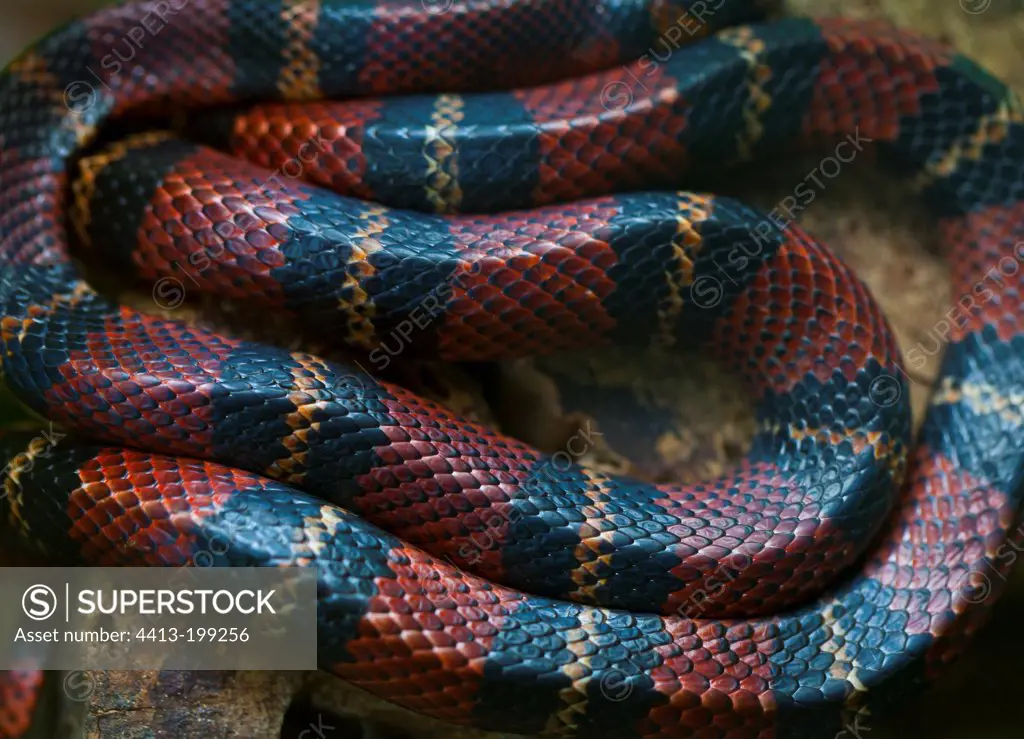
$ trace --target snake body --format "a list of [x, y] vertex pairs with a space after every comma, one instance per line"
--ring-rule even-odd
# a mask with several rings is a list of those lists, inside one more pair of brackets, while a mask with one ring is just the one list
[[[230, 543], [217, 565], [318, 567], [320, 666], [390, 701], [446, 721], [518, 733], [612, 737], [830, 736], [930, 679], [958, 650], [993, 600], [990, 574], [1005, 569], [1024, 481], [1024, 322], [1019, 261], [1024, 261], [1024, 113], [1008, 88], [944, 45], [878, 23], [794, 19], [739, 26], [759, 12], [748, 2], [675, 4], [634, 0], [470, 0], [444, 8], [410, 3], [198, 0], [123, 4], [62, 27], [26, 51], [0, 76], [0, 338], [5, 381], [22, 402], [83, 440], [28, 449], [32, 469], [7, 467], [4, 525], [30, 549], [58, 562], [180, 566], [216, 538]], [[163, 288], [188, 284], [285, 314], [371, 355], [398, 332], [413, 353], [453, 360], [491, 360], [609, 342], [697, 346], [742, 376], [755, 402], [760, 430], [745, 461], [720, 479], [690, 486], [649, 484], [563, 463], [345, 363], [237, 339], [118, 305], [91, 289], [70, 259], [71, 223], [80, 246]], [[953, 271], [955, 295], [943, 365], [916, 445], [911, 444], [907, 381], [891, 331], [866, 288], [839, 259], [778, 213], [763, 214], [729, 198], [670, 190], [687, 172], [742, 162], [794, 144], [828, 140], [842, 162], [864, 150], [912, 178], [934, 213]], [[29, 669], [0, 680], [0, 736], [19, 737], [30, 727], [41, 676]], [[180, 133], [148, 130], [109, 143], [99, 127], [187, 109]], [[694, 43], [661, 48], [686, 26]]]

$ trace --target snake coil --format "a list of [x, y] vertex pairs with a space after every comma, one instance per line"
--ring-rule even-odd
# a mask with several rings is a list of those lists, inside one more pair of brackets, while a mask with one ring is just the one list
[[[23, 53], [0, 75], [0, 342], [6, 383], [21, 401], [79, 438], [33, 456], [32, 470], [7, 467], [3, 525], [30, 550], [67, 563], [180, 565], [216, 537], [232, 542], [216, 564], [318, 567], [320, 666], [390, 701], [446, 721], [525, 734], [594, 737], [832, 737], [858, 713], [882, 707], [934, 676], [976, 627], [992, 599], [988, 570], [1004, 568], [1024, 475], [1024, 329], [1019, 262], [1024, 258], [1024, 113], [1010, 90], [944, 45], [874, 22], [791, 19], [745, 26], [759, 11], [745, 0], [682, 4], [649, 0], [458, 0], [446, 4], [361, 0], [163, 0], [114, 6], [60, 28]], [[426, 305], [430, 319], [408, 336], [412, 352], [453, 360], [491, 360], [609, 342], [697, 346], [740, 374], [755, 401], [760, 430], [744, 462], [719, 479], [692, 486], [648, 484], [564, 464], [358, 369], [138, 312], [95, 293], [70, 261], [71, 223], [81, 247], [133, 269], [160, 301], [177, 303], [186, 284], [274, 310], [367, 352]], [[895, 341], [878, 307], [849, 268], [798, 228], [724, 197], [672, 190], [687, 173], [755, 159], [782, 146], [836, 139], [911, 177], [934, 213], [953, 271], [956, 317], [923, 427], [912, 445], [907, 387]], [[30, 669], [0, 679], [0, 736], [19, 737], [30, 728], [42, 675]], [[138, 122], [186, 110], [186, 138]], [[136, 131], [110, 143], [108, 124]], [[500, 547], [474, 545], [491, 528]], [[709, 585], [726, 567], [728, 587]]]

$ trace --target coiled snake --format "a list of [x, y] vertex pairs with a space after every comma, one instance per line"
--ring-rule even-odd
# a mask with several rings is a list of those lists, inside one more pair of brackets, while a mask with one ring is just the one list
[[[944, 45], [878, 23], [796, 19], [742, 26], [759, 14], [751, 2], [632, 0], [457, 0], [451, 3], [300, 0], [165, 0], [112, 7], [58, 29], [25, 52], [0, 76], [0, 337], [5, 381], [22, 402], [77, 435], [108, 446], [63, 442], [24, 472], [8, 467], [3, 526], [52, 559], [100, 564], [180, 565], [217, 535], [232, 542], [217, 564], [320, 567], [320, 666], [394, 703], [447, 721], [512, 732], [599, 737], [835, 736], [853, 712], [877, 709], [929, 679], [973, 630], [991, 600], [986, 570], [1003, 568], [1022, 491], [1024, 338], [1019, 261], [1024, 259], [1024, 117], [1008, 88]], [[132, 266], [142, 280], [166, 287], [186, 263], [197, 288], [252, 302], [366, 352], [425, 304], [430, 318], [409, 335], [415, 353], [455, 360], [489, 360], [604, 343], [696, 345], [740, 374], [751, 391], [761, 429], [744, 463], [720, 479], [693, 486], [648, 484], [549, 461], [543, 454], [352, 367], [139, 313], [96, 294], [70, 261], [71, 222], [82, 248]], [[797, 227], [723, 197], [675, 191], [688, 172], [726, 167], [790, 145], [838, 138], [911, 176], [935, 215], [953, 269], [956, 318], [923, 429], [912, 446], [906, 382], [891, 331], [859, 279]], [[31, 723], [40, 673], [7, 673], [1, 685], [0, 736], [19, 736]], [[137, 122], [185, 110], [186, 139]], [[700, 277], [728, 271], [712, 306], [699, 300]], [[496, 526], [501, 546], [480, 548], [473, 536]], [[111, 144], [100, 124], [133, 130]], [[307, 181], [279, 176], [298, 160]], [[708, 584], [726, 567], [727, 587]]]

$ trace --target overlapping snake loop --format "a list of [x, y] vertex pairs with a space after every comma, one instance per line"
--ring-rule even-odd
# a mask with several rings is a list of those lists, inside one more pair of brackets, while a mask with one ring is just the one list
[[[758, 11], [745, 1], [683, 4], [648, 0], [458, 0], [444, 8], [401, 1], [169, 0], [112, 7], [63, 27], [32, 46], [0, 75], [0, 338], [5, 382], [22, 402], [86, 440], [30, 453], [33, 468], [7, 468], [4, 529], [49, 561], [178, 566], [216, 536], [232, 542], [217, 564], [319, 567], [320, 666], [388, 700], [446, 721], [527, 734], [593, 737], [833, 737], [854, 713], [874, 710], [931, 678], [976, 627], [989, 602], [987, 571], [1001, 567], [1020, 503], [1024, 465], [1024, 322], [1019, 261], [1024, 258], [1024, 114], [1009, 89], [944, 45], [878, 23], [794, 19], [744, 26]], [[163, 300], [185, 285], [246, 301], [367, 352], [434, 295], [432, 319], [408, 336], [416, 353], [454, 360], [489, 360], [606, 343], [698, 346], [746, 380], [761, 429], [743, 463], [722, 478], [691, 486], [648, 484], [549, 461], [542, 453], [354, 368], [140, 313], [106, 299], [84, 282], [69, 257], [72, 244], [134, 270]], [[906, 379], [890, 329], [860, 280], [807, 234], [727, 198], [675, 190], [690, 172], [723, 168], [791, 145], [839, 138], [872, 143], [880, 161], [911, 177], [933, 210], [953, 270], [956, 320], [920, 437], [912, 445]], [[30, 726], [40, 675], [30, 669], [0, 681], [0, 736], [19, 736]], [[186, 136], [138, 122], [184, 110]], [[501, 543], [464, 562], [475, 535], [496, 525]], [[725, 269], [721, 298], [708, 306], [694, 286]], [[665, 52], [683, 18], [694, 43]], [[112, 140], [110, 121], [135, 132]], [[727, 588], [707, 586], [725, 567]], [[700, 619], [684, 609], [699, 597]]]

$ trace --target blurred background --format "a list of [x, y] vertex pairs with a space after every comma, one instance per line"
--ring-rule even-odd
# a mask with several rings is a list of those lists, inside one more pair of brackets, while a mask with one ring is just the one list
[[[389, 708], [325, 675], [184, 675], [143, 673], [98, 675], [86, 735], [93, 738], [234, 736], [247, 737], [276, 737], [296, 739], [318, 719], [335, 726], [330, 737], [466, 737], [475, 735]], [[813, 234], [830, 244], [863, 276], [891, 318], [904, 349], [921, 340], [950, 303], [943, 259], [934, 249], [929, 223], [903, 185], [886, 182], [860, 166], [827, 191], [799, 220]], [[1024, 569], [1017, 567], [987, 629], [939, 684], [894, 716], [862, 718], [858, 736], [847, 732], [846, 739], [886, 739], [911, 735], [943, 739], [978, 737], [996, 739], [1024, 736], [1024, 699], [1013, 697], [1024, 688]], [[786, 14], [884, 18], [953, 43], [1024, 94], [1024, 0], [787, 0]], [[26, 45], [62, 21], [104, 4], [98, 0], [0, 0], [0, 61], [5, 64]], [[690, 403], [677, 416], [680, 437], [692, 441], [685, 456], [664, 463], [682, 476], [728, 455], [731, 421], [721, 421], [733, 399], [712, 399], [708, 413]], [[769, 208], [811, 169], [799, 160], [774, 163], [767, 174], [758, 167], [720, 184], [720, 190]], [[0, 426], [23, 422], [28, 418], [0, 387]], [[916, 408], [921, 409], [927, 382], [914, 388]], [[341, 714], [373, 717], [370, 724]], [[700, 378], [714, 383], [713, 370]], [[926, 381], [934, 363], [923, 372]]]

